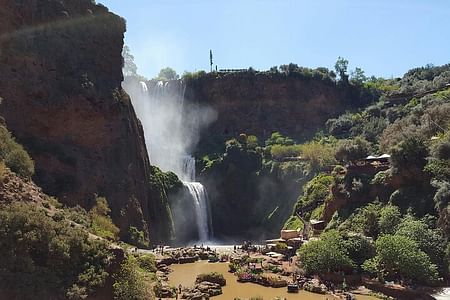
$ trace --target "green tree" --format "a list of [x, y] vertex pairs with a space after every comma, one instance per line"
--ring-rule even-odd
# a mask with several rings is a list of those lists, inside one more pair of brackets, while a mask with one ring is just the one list
[[320, 240], [311, 241], [301, 246], [297, 253], [298, 253], [302, 268], [309, 274], [319, 274], [328, 272], [343, 271], [349, 271], [353, 268], [354, 264], [348, 255], [342, 238], [337, 231], [329, 231], [329, 232], [322, 234]]
[[366, 73], [360, 68], [356, 67], [354, 71], [351, 72], [351, 82], [358, 85], [361, 85], [367, 81], [367, 78], [364, 73]]
[[393, 234], [396, 232], [397, 228], [401, 221], [401, 214], [399, 208], [396, 206], [391, 205], [387, 205], [382, 208], [380, 212], [378, 223], [379, 229], [381, 234]]
[[335, 68], [336, 72], [339, 76], [340, 81], [344, 83], [348, 83], [348, 77], [347, 73], [348, 65], [348, 60], [344, 59], [345, 58], [339, 56], [335, 64]]
[[394, 173], [400, 174], [411, 179], [419, 178], [427, 162], [428, 149], [424, 142], [421, 138], [413, 136], [406, 139], [398, 144], [398, 145], [391, 149], [391, 160]]
[[339, 160], [345, 162], [353, 161], [364, 158], [369, 154], [370, 144], [368, 141], [361, 137], [356, 137], [355, 139], [349, 140], [345, 140], [340, 142], [336, 150], [335, 157]]
[[427, 254], [421, 250], [415, 242], [406, 236], [398, 235], [383, 235], [376, 242], [376, 256], [364, 263], [363, 268], [367, 271], [378, 274], [379, 278], [399, 280], [409, 280], [421, 283], [434, 283], [438, 278], [438, 274], [436, 266], [431, 261]]
[[429, 227], [424, 220], [418, 220], [411, 216], [406, 216], [398, 227], [396, 234], [407, 237], [415, 242], [421, 250], [425, 252], [430, 258], [432, 263], [439, 267], [440, 271], [443, 272], [444, 261], [446, 240], [443, 235], [442, 231]]
[[161, 69], [158, 75], [157, 79], [162, 80], [175, 80], [179, 79], [179, 75], [177, 74], [175, 70], [169, 67], [167, 67], [162, 69]]
[[117, 240], [119, 233], [119, 229], [112, 221], [109, 215], [110, 211], [111, 211], [108, 205], [106, 198], [102, 197], [96, 197], [96, 204], [89, 212], [91, 220], [91, 225], [90, 227], [93, 233], [101, 237], [106, 238], [113, 240]]
[[290, 138], [282, 135], [281, 133], [277, 132], [273, 132], [270, 138], [265, 141], [266, 146], [275, 145], [293, 145], [294, 143], [294, 141]]
[[144, 277], [138, 270], [138, 264], [135, 258], [131, 255], [121, 264], [120, 271], [113, 275], [114, 280], [113, 287], [114, 299], [121, 300], [141, 300], [148, 299], [148, 297], [145, 286]]

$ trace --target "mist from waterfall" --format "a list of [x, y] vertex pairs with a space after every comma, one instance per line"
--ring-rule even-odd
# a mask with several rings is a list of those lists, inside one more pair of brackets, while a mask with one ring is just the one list
[[197, 230], [200, 241], [208, 241], [212, 234], [207, 191], [202, 184], [195, 181], [195, 159], [191, 154], [198, 142], [201, 128], [207, 125], [216, 118], [215, 112], [211, 109], [196, 104], [183, 102], [186, 87], [182, 80], [138, 82], [134, 80], [124, 80], [123, 87], [130, 96], [137, 115], [142, 124], [149, 158], [152, 165], [158, 166], [161, 170], [174, 172], [182, 181], [191, 195], [195, 212]]

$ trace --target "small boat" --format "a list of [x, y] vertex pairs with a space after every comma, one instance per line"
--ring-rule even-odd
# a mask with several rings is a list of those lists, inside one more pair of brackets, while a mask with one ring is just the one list
[[299, 289], [299, 287], [297, 283], [291, 283], [287, 285], [287, 289], [288, 293], [298, 293]]

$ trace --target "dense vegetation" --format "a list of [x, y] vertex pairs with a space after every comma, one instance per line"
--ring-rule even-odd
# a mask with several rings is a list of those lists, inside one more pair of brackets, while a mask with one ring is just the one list
[[0, 160], [2, 160], [6, 166], [19, 175], [25, 178], [31, 178], [34, 173], [34, 163], [31, 158], [21, 145], [17, 143], [5, 126], [0, 125]]
[[[148, 285], [155, 281], [156, 263], [153, 256], [142, 256], [135, 259], [130, 256], [121, 261], [125, 253], [110, 243], [118, 241], [119, 229], [113, 224], [107, 199], [103, 197], [96, 197], [95, 205], [88, 211], [80, 207], [65, 208], [55, 198], [42, 194], [42, 202], [23, 202], [0, 199], [0, 256], [6, 258], [0, 260], [0, 298], [17, 299], [84, 299], [99, 292], [104, 293], [112, 289], [115, 299], [147, 299], [151, 294]], [[33, 161], [24, 149], [14, 139], [4, 126], [0, 126], [0, 176], [3, 192], [12, 193], [24, 193], [19, 190], [4, 185], [12, 181], [22, 186], [34, 184], [29, 180], [34, 171]], [[141, 240], [143, 234], [135, 228], [129, 228]], [[17, 194], [17, 199], [22, 199], [24, 195]]]
[[[430, 284], [437, 284], [449, 276], [450, 200], [450, 64], [440, 67], [428, 66], [411, 70], [402, 79], [382, 80], [363, 80], [360, 84], [379, 90], [381, 96], [375, 103], [361, 110], [350, 112], [328, 121], [326, 131], [322, 134], [332, 141], [335, 160], [341, 165], [334, 166], [325, 172], [321, 172], [307, 184], [294, 209], [294, 214], [286, 222], [286, 228], [296, 224], [296, 212], [307, 220], [314, 219], [325, 220], [327, 227], [319, 240], [308, 243], [299, 250], [302, 268], [308, 273], [318, 274], [338, 271], [367, 273], [384, 280]], [[364, 161], [367, 155], [378, 156], [386, 152], [391, 155], [387, 164], [381, 160]], [[334, 255], [326, 255], [332, 248]]]

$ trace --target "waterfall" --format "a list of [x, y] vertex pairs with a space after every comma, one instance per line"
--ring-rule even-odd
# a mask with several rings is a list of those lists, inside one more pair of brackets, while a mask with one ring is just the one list
[[151, 81], [147, 83], [140, 81], [136, 88], [136, 82], [124, 82], [124, 88], [130, 95], [138, 117], [141, 121], [151, 164], [157, 166], [164, 171], [172, 171], [179, 177], [190, 193], [196, 219], [195, 223], [200, 241], [208, 241], [212, 236], [208, 197], [205, 187], [200, 183], [195, 181], [195, 158], [190, 154], [198, 141], [200, 126], [208, 120], [208, 111], [188, 109], [184, 103], [185, 84], [181, 81], [176, 81]]

